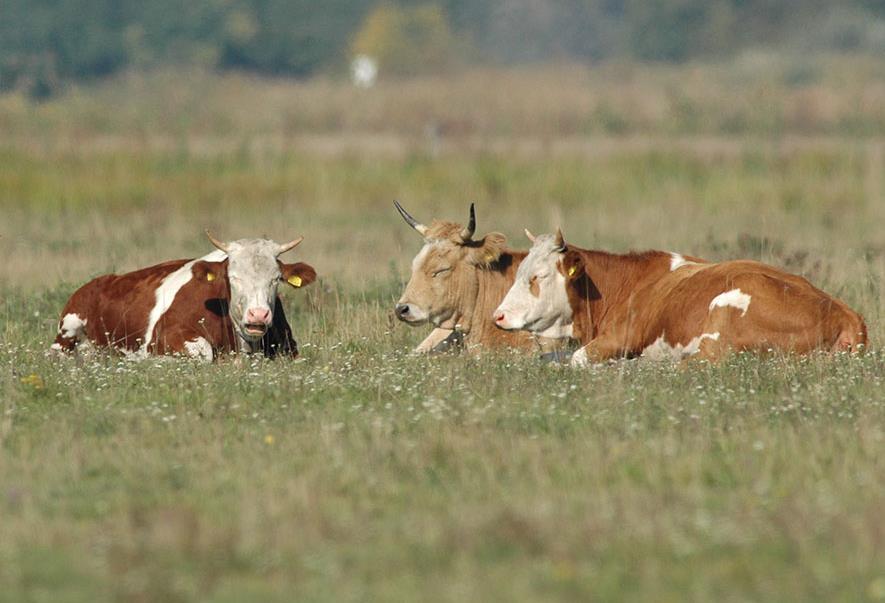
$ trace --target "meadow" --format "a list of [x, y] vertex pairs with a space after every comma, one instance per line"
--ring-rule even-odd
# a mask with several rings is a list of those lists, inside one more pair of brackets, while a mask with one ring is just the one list
[[[0, 97], [0, 473], [0, 601], [292, 601], [422, 600], [885, 601], [885, 325], [885, 63], [869, 59], [782, 64], [750, 58], [734, 66], [649, 67], [625, 65], [459, 75], [388, 83], [363, 92], [335, 79], [295, 82], [206, 74], [131, 74], [34, 106], [15, 94]], [[391, 207], [395, 197], [419, 219], [466, 220], [468, 202], [477, 202], [478, 232], [502, 231], [514, 247], [527, 248], [523, 227], [542, 233], [561, 225], [571, 243], [615, 251], [656, 247], [715, 259], [753, 257], [804, 275], [866, 316], [872, 347], [863, 357], [734, 357], [717, 366], [622, 361], [584, 370], [548, 365], [515, 352], [417, 358], [409, 353], [428, 331], [399, 324], [390, 315], [421, 241]], [[168, 357], [133, 363], [111, 354], [58, 360], [46, 355], [61, 307], [74, 289], [93, 276], [206, 253], [205, 227], [223, 237], [306, 238], [293, 256], [316, 267], [321, 280], [303, 291], [284, 291], [287, 314], [304, 353], [296, 363], [231, 357], [210, 365]]]

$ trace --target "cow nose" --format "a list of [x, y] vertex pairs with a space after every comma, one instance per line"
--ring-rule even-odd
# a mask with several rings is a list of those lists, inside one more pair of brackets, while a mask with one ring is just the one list
[[397, 304], [395, 307], [395, 312], [398, 317], [402, 318], [406, 316], [409, 312], [410, 308], [408, 304]]
[[500, 323], [504, 321], [505, 319], [505, 315], [502, 311], [501, 313], [497, 313], [494, 319], [496, 323]]
[[270, 324], [271, 314], [269, 309], [265, 308], [251, 308], [246, 312], [245, 322], [252, 324]]

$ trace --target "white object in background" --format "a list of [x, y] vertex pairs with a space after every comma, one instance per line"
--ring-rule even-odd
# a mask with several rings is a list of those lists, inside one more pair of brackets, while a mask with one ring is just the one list
[[378, 63], [374, 58], [361, 54], [355, 57], [351, 64], [351, 73], [353, 85], [363, 88], [369, 88], [374, 85], [378, 74]]

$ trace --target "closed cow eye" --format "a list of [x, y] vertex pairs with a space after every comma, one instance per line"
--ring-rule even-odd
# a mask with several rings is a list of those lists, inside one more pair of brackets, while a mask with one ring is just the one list
[[444, 268], [437, 270], [432, 273], [432, 277], [434, 278], [441, 274], [451, 270], [451, 268]]

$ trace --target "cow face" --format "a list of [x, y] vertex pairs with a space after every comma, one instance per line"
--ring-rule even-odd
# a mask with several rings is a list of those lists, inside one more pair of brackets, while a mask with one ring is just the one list
[[528, 255], [519, 266], [514, 283], [494, 313], [495, 325], [506, 330], [526, 330], [545, 337], [558, 338], [570, 336], [572, 317], [572, 312], [566, 288], [568, 279], [576, 278], [579, 268], [573, 261], [559, 231], [554, 235], [541, 235], [534, 237], [526, 231], [533, 245]]
[[437, 327], [452, 328], [461, 323], [467, 323], [475, 305], [479, 286], [478, 271], [497, 261], [504, 249], [505, 237], [498, 233], [491, 233], [478, 240], [472, 239], [475, 228], [475, 209], [471, 203], [470, 220], [467, 227], [448, 222], [435, 221], [429, 226], [421, 225], [396, 202], [396, 207], [406, 221], [424, 237], [425, 244], [412, 263], [411, 276], [401, 297], [394, 308], [398, 319], [411, 325], [417, 325], [429, 322]]
[[314, 281], [316, 276], [314, 269], [305, 263], [286, 264], [277, 257], [301, 243], [301, 238], [283, 245], [264, 239], [246, 239], [222, 243], [209, 236], [212, 242], [229, 256], [223, 262], [195, 262], [192, 271], [195, 279], [212, 283], [218, 281], [227, 284], [229, 315], [237, 332], [245, 341], [254, 343], [260, 341], [273, 323], [273, 310], [277, 296], [278, 284], [282, 281], [297, 289]]

